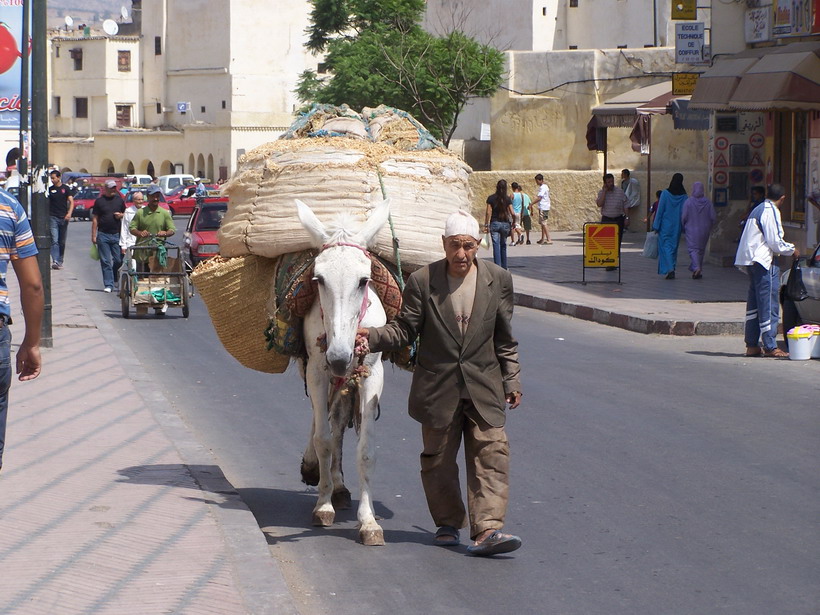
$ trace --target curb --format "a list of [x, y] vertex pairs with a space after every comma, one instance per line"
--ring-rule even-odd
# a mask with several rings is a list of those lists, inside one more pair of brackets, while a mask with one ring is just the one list
[[680, 336], [711, 335], [742, 335], [744, 330], [744, 322], [712, 321], [679, 321], [660, 319], [653, 319], [596, 308], [590, 306], [536, 296], [529, 294], [514, 292], [514, 305], [547, 312], [551, 312], [639, 333]]
[[[111, 346], [138, 394], [178, 453], [191, 475], [203, 492], [217, 493], [230, 502], [230, 506], [213, 506], [209, 510], [216, 520], [233, 570], [236, 587], [249, 611], [257, 615], [298, 615], [298, 611], [277, 562], [270, 552], [267, 541], [254, 516], [223, 473], [212, 453], [196, 440], [163, 392], [152, 383], [141, 363], [104, 315], [83, 307], [84, 312], [107, 343]], [[72, 275], [67, 277], [65, 284], [83, 306], [75, 286], [77, 278]]]

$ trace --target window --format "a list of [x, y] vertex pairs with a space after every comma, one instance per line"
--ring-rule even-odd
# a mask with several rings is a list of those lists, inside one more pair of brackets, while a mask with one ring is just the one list
[[156, 104], [156, 113], [158, 114], [162, 114], [162, 104], [158, 102]]
[[154, 40], [154, 47], [155, 55], [161, 55], [162, 53], [162, 40], [160, 36], [156, 36]]
[[73, 61], [74, 71], [81, 71], [83, 68], [83, 50], [80, 48], [76, 48], [69, 51]]
[[117, 127], [131, 127], [132, 125], [131, 121], [132, 111], [131, 113], [132, 105], [116, 105], [116, 123]]
[[569, 0], [569, 7], [572, 8], [577, 8], [578, 6], [578, 0]]
[[75, 116], [77, 118], [88, 118], [88, 98], [84, 97], [78, 97], [74, 98]]
[[206, 112], [206, 108], [205, 106], [201, 106], [201, 113], [205, 113]]
[[327, 63], [323, 62], [319, 62], [317, 65], [317, 73], [320, 74], [326, 74], [327, 72]]
[[55, 116], [60, 116], [61, 114], [61, 99], [59, 96], [55, 96], [53, 105], [54, 113]]
[[224, 100], [222, 100], [222, 109], [226, 109], [226, 101]]
[[131, 54], [130, 50], [118, 50], [118, 72], [131, 72]]
[[55, 47], [55, 57], [58, 58], [60, 57], [60, 47], [61, 46], [57, 45]]

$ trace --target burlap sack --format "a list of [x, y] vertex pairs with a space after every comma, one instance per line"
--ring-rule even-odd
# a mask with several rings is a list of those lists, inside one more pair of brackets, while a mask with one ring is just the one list
[[269, 319], [266, 305], [271, 291], [276, 260], [251, 256], [234, 258], [215, 257], [199, 264], [191, 275], [192, 281], [202, 297], [220, 341], [227, 351], [244, 366], [259, 371], [269, 373], [283, 373], [289, 364], [289, 357], [268, 350], [265, 334]]
[[443, 257], [441, 237], [446, 219], [456, 209], [470, 210], [469, 178], [470, 168], [456, 156], [444, 150], [404, 151], [390, 145], [347, 138], [312, 138], [274, 141], [251, 151], [240, 159], [239, 168], [224, 188], [231, 202], [219, 232], [220, 255], [230, 257], [251, 254], [272, 258], [288, 252], [296, 252], [313, 247], [309, 237], [297, 218], [295, 200], [300, 199], [310, 206], [321, 221], [329, 225], [340, 212], [347, 212], [365, 221], [374, 205], [386, 197], [390, 198], [393, 229], [399, 241], [399, 259], [395, 253], [390, 224], [384, 226], [377, 237], [373, 252], [395, 264], [400, 259], [402, 268], [413, 270]]

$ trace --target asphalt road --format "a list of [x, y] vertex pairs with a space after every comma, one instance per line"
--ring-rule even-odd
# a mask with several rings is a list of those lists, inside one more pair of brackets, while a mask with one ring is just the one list
[[[87, 258], [87, 225], [71, 223], [68, 261], [88, 263], [79, 273], [89, 308], [105, 312], [196, 436], [212, 450], [218, 464], [256, 516], [303, 614], [466, 613], [633, 614], [813, 614], [819, 611], [820, 483], [818, 476], [820, 363], [742, 358], [743, 341], [736, 337], [673, 338], [638, 334], [547, 313], [518, 309], [513, 323], [520, 342], [525, 402], [510, 414], [508, 430], [512, 448], [512, 484], [507, 529], [522, 536], [524, 547], [508, 557], [474, 559], [463, 550], [430, 546], [432, 528], [418, 478], [419, 429], [405, 414], [410, 374], [388, 368], [377, 429], [378, 457], [373, 491], [388, 545], [369, 548], [356, 543], [355, 510], [339, 512], [335, 527], [323, 530], [309, 525], [316, 492], [300, 483], [298, 467], [309, 429], [309, 405], [297, 372], [269, 376], [242, 368], [220, 347], [201, 300], [195, 296], [187, 321], [174, 309], [167, 316], [121, 319], [118, 297], [103, 293], [98, 265]], [[349, 436], [345, 448], [348, 485], [355, 494], [354, 438]]]

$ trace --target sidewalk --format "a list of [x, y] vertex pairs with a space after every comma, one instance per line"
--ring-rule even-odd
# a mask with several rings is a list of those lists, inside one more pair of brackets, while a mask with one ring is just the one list
[[[579, 232], [552, 232], [553, 245], [539, 245], [535, 243], [541, 233], [533, 231], [531, 235], [532, 245], [508, 247], [508, 267], [514, 278], [517, 305], [563, 314], [637, 332], [679, 335], [743, 334], [748, 279], [737, 268], [704, 264], [703, 279], [693, 280], [688, 270], [689, 260], [685, 244], [681, 244], [678, 254], [677, 280], [668, 280], [657, 274], [657, 260], [641, 257], [645, 232], [625, 232], [622, 248], [621, 284], [617, 283], [618, 271], [608, 272], [603, 269], [586, 269], [587, 285], [582, 284], [583, 233]], [[478, 256], [492, 260], [491, 252], [481, 249]]]
[[[220, 614], [296, 613], [291, 597], [257, 523], [206, 450], [192, 440], [183, 423], [102, 314], [89, 314], [78, 300], [69, 268], [52, 277], [54, 349], [43, 349], [44, 372], [36, 381], [12, 384], [4, 466], [0, 478], [0, 612], [10, 615], [207, 613]], [[18, 342], [24, 331], [14, 275], [9, 271], [12, 298], [17, 307], [11, 332]]]

